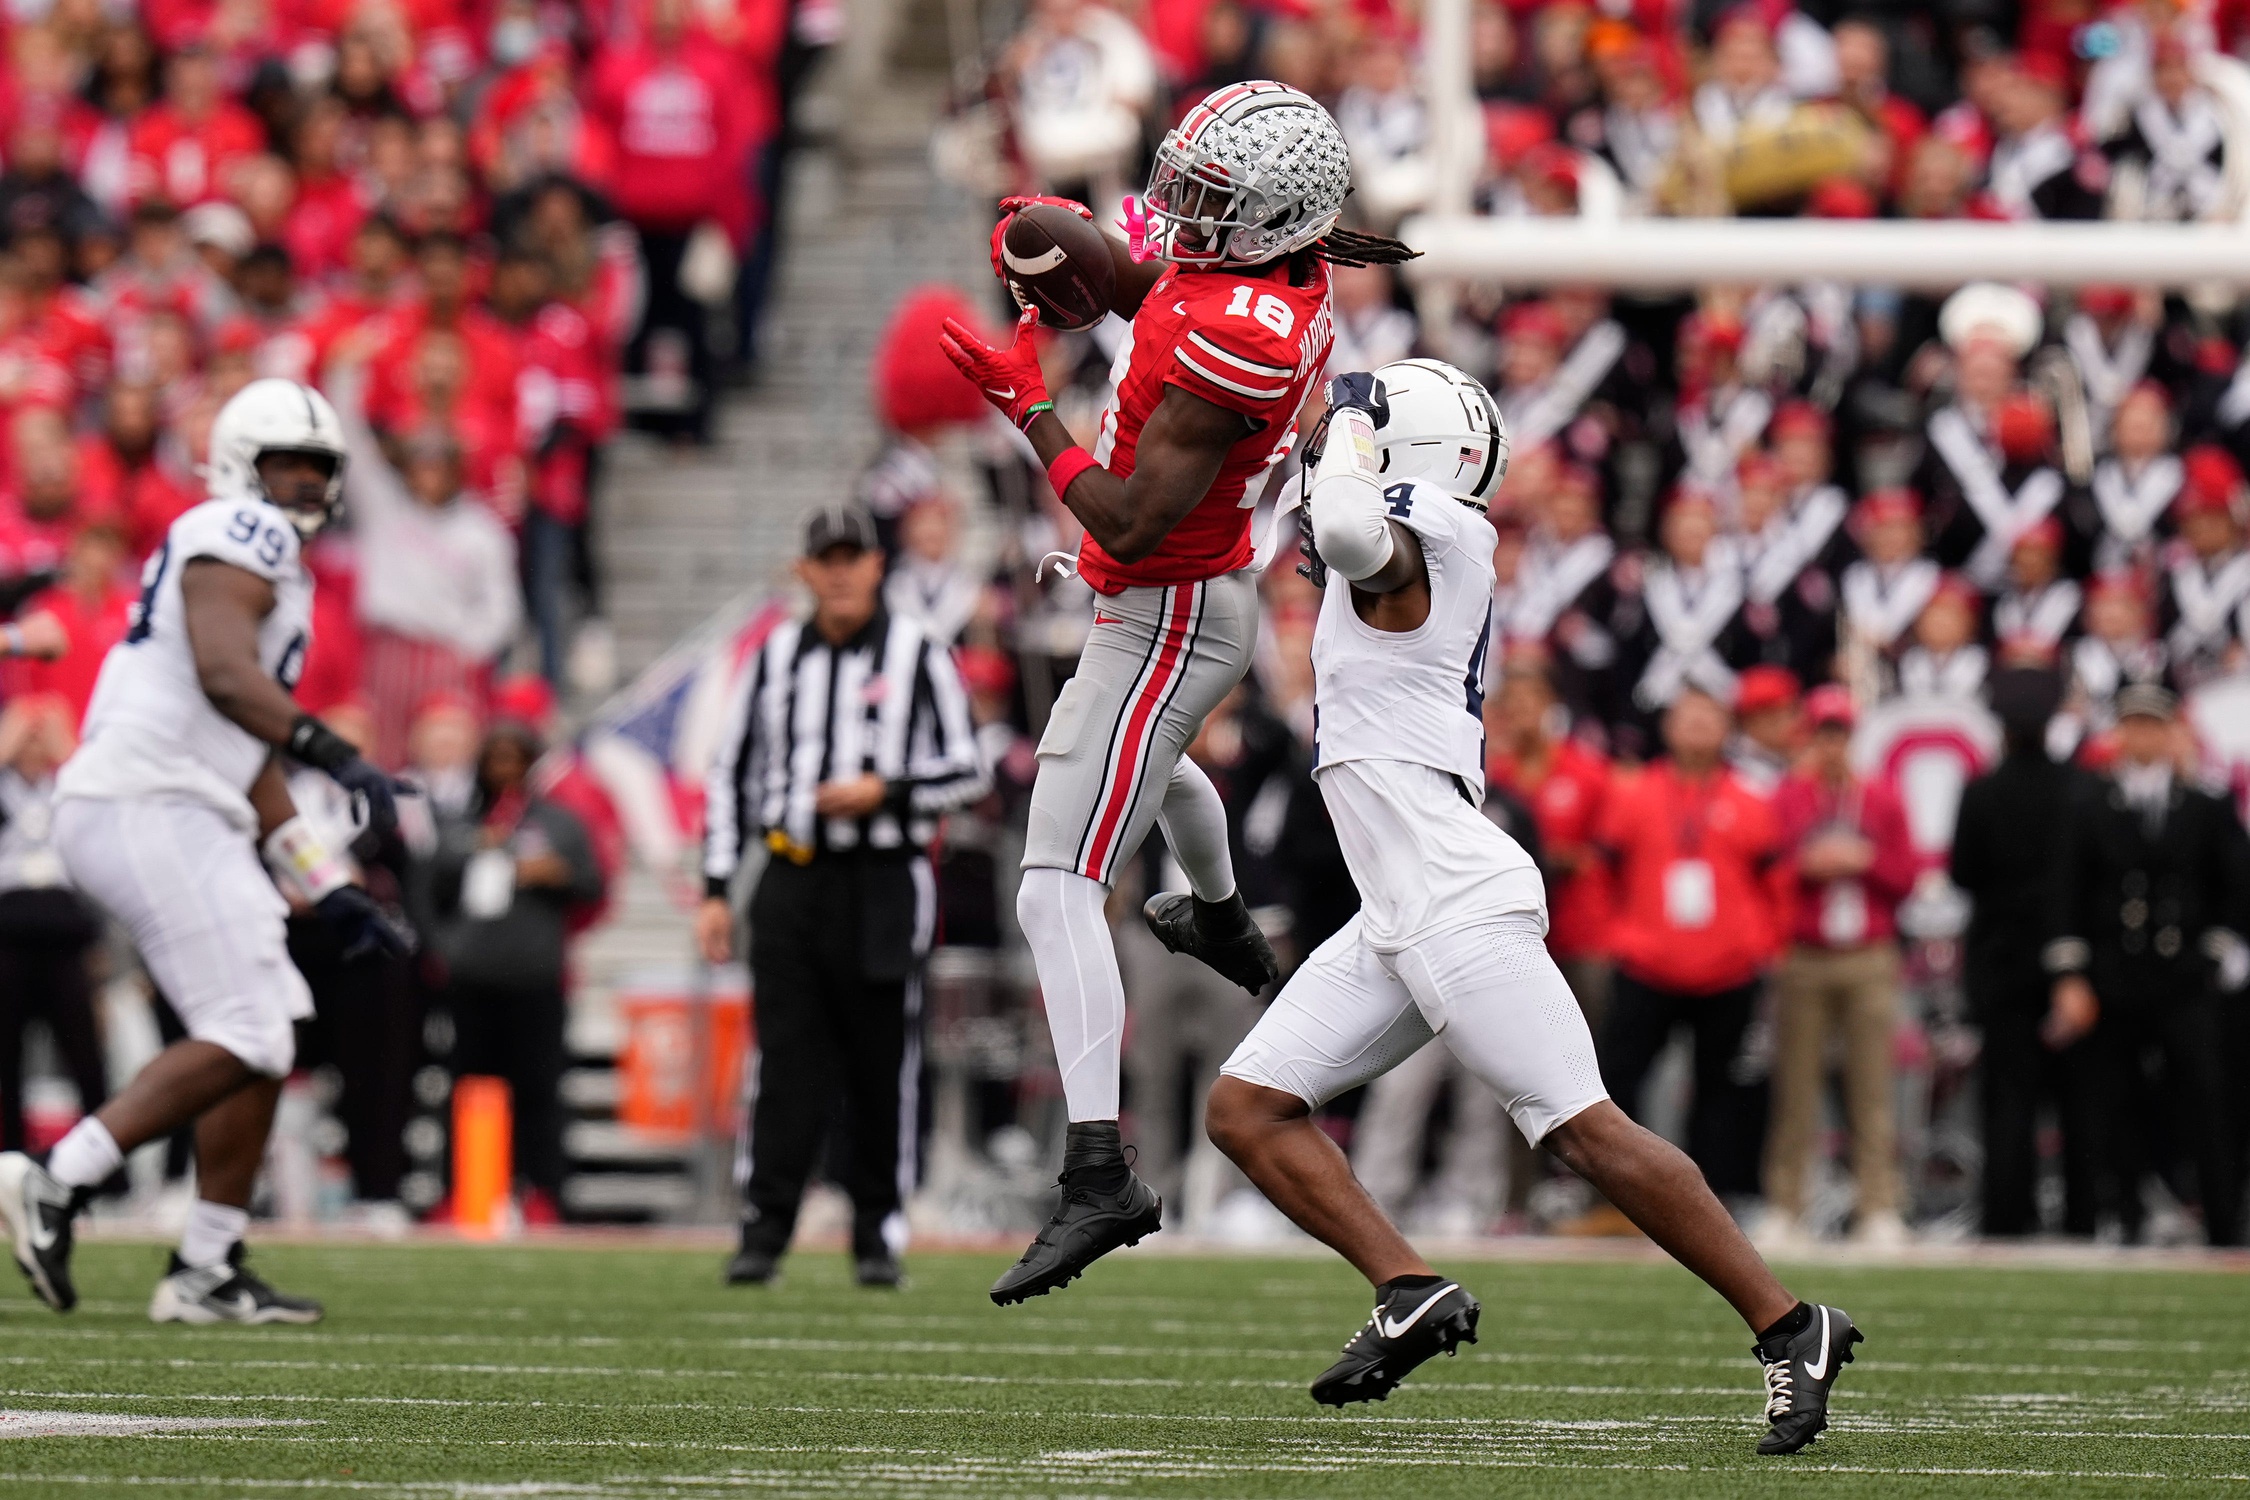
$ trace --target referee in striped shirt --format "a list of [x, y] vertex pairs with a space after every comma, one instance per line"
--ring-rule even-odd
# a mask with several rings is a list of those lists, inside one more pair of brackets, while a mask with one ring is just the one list
[[906, 1231], [902, 1205], [915, 1173], [920, 967], [933, 933], [935, 888], [926, 852], [945, 811], [978, 799], [987, 787], [964, 691], [946, 647], [880, 607], [884, 562], [871, 516], [859, 506], [833, 506], [811, 517], [796, 573], [815, 599], [811, 618], [778, 626], [736, 682], [726, 731], [707, 786], [706, 896], [697, 918], [697, 939], [707, 961], [724, 962], [735, 948], [731, 888], [745, 849], [761, 842], [771, 853], [747, 908], [757, 1041], [754, 1094], [736, 1169], [746, 1199], [740, 1247], [727, 1269], [728, 1282], [762, 1284], [773, 1279], [840, 1096], [848, 1133], [848, 1189], [854, 1205], [853, 1256], [862, 1285], [897, 1286]]

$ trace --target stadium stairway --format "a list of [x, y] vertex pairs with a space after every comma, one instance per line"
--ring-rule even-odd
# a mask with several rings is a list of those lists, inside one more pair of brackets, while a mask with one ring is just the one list
[[[847, 498], [879, 438], [867, 397], [869, 360], [889, 311], [907, 287], [938, 278], [984, 292], [989, 284], [984, 252], [988, 208], [938, 180], [931, 168], [931, 122], [940, 116], [944, 79], [920, 46], [900, 46], [908, 71], [848, 100], [832, 66], [802, 104], [814, 138], [795, 160], [785, 208], [784, 251], [762, 336], [762, 362], [754, 386], [724, 397], [710, 448], [690, 451], [630, 433], [612, 449], [596, 509], [596, 535], [622, 682], [731, 600], [787, 589], [802, 517], [817, 504]], [[613, 1122], [620, 1083], [611, 1063], [624, 1038], [615, 996], [627, 987], [679, 987], [694, 975], [686, 915], [664, 872], [635, 867], [625, 880], [612, 918], [579, 946], [570, 1038], [575, 1067], [566, 1081], [573, 1177], [566, 1196], [574, 1211], [597, 1217], [710, 1217], [720, 1206], [713, 1158], [696, 1162], [675, 1149], [655, 1149]]]

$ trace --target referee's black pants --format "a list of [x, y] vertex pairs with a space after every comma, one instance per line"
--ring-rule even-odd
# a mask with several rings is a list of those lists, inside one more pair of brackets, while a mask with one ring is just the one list
[[915, 855], [870, 853], [820, 855], [801, 867], [776, 857], [764, 870], [750, 904], [750, 951], [756, 1044], [754, 1096], [736, 1172], [745, 1194], [744, 1243], [779, 1253], [790, 1241], [805, 1186], [833, 1123], [845, 1130], [842, 1181], [854, 1204], [854, 1255], [869, 1255], [903, 1246], [901, 1205], [915, 1174], [918, 1099], [920, 960], [931, 930], [933, 888], [926, 861]]
[[1767, 1102], [1766, 1080], [1745, 1068], [1744, 1040], [1755, 1014], [1761, 984], [1756, 981], [1719, 992], [1696, 994], [1661, 989], [1620, 970], [1614, 975], [1607, 1016], [1597, 1050], [1604, 1086], [1620, 1109], [1637, 1121], [1643, 1118], [1647, 1079], [1678, 1026], [1688, 1026], [1693, 1034], [1693, 1090], [1688, 1114], [1686, 1150], [1714, 1192], [1734, 1197], [1758, 1194]]

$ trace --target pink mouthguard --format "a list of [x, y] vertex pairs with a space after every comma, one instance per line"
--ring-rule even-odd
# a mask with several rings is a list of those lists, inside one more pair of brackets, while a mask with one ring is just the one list
[[1148, 230], [1149, 216], [1144, 204], [1136, 197], [1127, 194], [1123, 201], [1123, 218], [1121, 226], [1127, 234], [1129, 258], [1137, 264], [1148, 260]]

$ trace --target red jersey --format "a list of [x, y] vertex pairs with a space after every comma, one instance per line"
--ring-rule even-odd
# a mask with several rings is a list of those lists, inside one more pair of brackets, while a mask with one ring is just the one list
[[1565, 738], [1550, 749], [1546, 776], [1535, 785], [1526, 784], [1519, 763], [1507, 753], [1496, 753], [1487, 761], [1487, 782], [1512, 794], [1529, 807], [1550, 865], [1569, 862], [1569, 873], [1550, 874], [1548, 882], [1550, 924], [1546, 942], [1556, 959], [1597, 957], [1607, 953], [1614, 888], [1609, 867], [1594, 847], [1611, 780], [1609, 760], [1577, 740]]
[[1612, 786], [1598, 834], [1615, 862], [1618, 898], [1611, 945], [1619, 969], [1654, 988], [1687, 994], [1713, 994], [1750, 982], [1774, 955], [1778, 941], [1775, 893], [1770, 884], [1778, 843], [1771, 806], [1730, 771], [1722, 769], [1696, 782], [1682, 777], [1664, 760]]
[[135, 197], [159, 195], [182, 208], [224, 196], [228, 168], [266, 150], [265, 129], [256, 116], [240, 105], [222, 101], [205, 120], [189, 121], [163, 102], [155, 105], [138, 119], [130, 132], [131, 190]]
[[702, 220], [715, 217], [736, 231], [739, 244], [747, 227], [747, 181], [742, 170], [751, 141], [747, 86], [733, 57], [696, 36], [671, 48], [624, 43], [603, 54], [588, 73], [580, 94], [614, 142], [613, 204], [622, 216], [645, 229], [683, 233]]
[[607, 436], [614, 424], [606, 397], [607, 387], [592, 328], [581, 314], [564, 303], [552, 302], [542, 307], [526, 325], [510, 330], [517, 339], [516, 413], [518, 450], [525, 455], [529, 502], [558, 521], [573, 525], [584, 521], [589, 477], [587, 455], [590, 445]]
[[1081, 575], [1099, 592], [1115, 595], [1128, 587], [1168, 585], [1217, 577], [1249, 565], [1253, 551], [1249, 519], [1267, 473], [1288, 453], [1296, 438], [1296, 415], [1327, 361], [1332, 340], [1329, 272], [1318, 259], [1305, 286], [1292, 285], [1287, 270], [1294, 256], [1267, 267], [1196, 271], [1172, 267], [1150, 289], [1112, 366], [1113, 397], [1103, 415], [1094, 457], [1121, 480], [1133, 473], [1138, 438], [1170, 385], [1248, 417], [1252, 429], [1230, 449], [1207, 493], [1147, 557], [1128, 565], [1111, 558], [1089, 534], [1077, 559]]
[[106, 386], [112, 358], [112, 343], [99, 304], [82, 288], [66, 284], [43, 298], [36, 298], [31, 301], [28, 333], [50, 360], [69, 372], [79, 392], [98, 392]]
[[370, 211], [367, 195], [359, 183], [341, 174], [331, 173], [321, 177], [302, 179], [281, 230], [281, 243], [289, 250], [297, 273], [308, 280], [323, 281], [348, 269], [350, 241]]
[[[406, 304], [389, 315], [389, 339], [370, 364], [364, 405], [370, 422], [379, 428], [403, 432], [415, 420], [422, 401], [415, 387], [415, 357], [423, 335], [434, 327], [426, 305]], [[473, 306], [464, 308], [449, 331], [460, 337], [468, 361], [461, 403], [489, 406], [498, 417], [514, 422], [517, 349], [510, 331], [485, 309]]]

